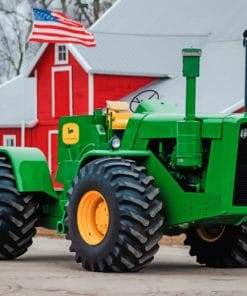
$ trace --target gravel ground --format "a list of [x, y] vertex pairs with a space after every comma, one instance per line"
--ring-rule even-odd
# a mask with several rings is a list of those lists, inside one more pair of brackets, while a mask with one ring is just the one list
[[187, 295], [191, 296], [196, 295], [200, 296], [213, 295], [222, 295], [226, 296], [231, 295], [247, 295], [247, 269], [213, 269], [202, 267], [195, 263], [195, 260], [188, 255], [188, 248], [181, 246], [174, 247], [162, 245], [153, 263], [149, 264], [146, 268], [139, 272], [130, 274], [114, 274], [94, 273], [83, 270], [80, 266], [73, 261], [73, 255], [68, 252], [69, 242], [62, 239], [54, 239], [42, 237], [36, 237], [33, 244], [28, 253], [17, 260], [13, 261], [0, 261], [0, 295], [22, 296], [75, 295], [86, 296], [101, 295], [105, 296], [138, 295], [145, 295], [149, 296], [158, 295]]

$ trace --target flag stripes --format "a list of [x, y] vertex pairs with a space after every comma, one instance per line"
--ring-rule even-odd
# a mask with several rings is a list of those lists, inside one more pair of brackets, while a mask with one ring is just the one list
[[84, 45], [90, 47], [96, 46], [94, 35], [86, 30], [86, 28], [81, 24], [66, 17], [63, 13], [59, 12], [51, 12], [47, 10], [33, 9], [34, 19], [33, 29], [29, 38], [29, 42], [35, 42], [58, 43], [75, 43]]
[[[54, 36], [58, 36], [63, 37], [61, 36], [68, 37], [73, 37], [78, 38], [78, 33], [75, 33], [70, 31], [68, 35], [68, 31], [60, 30], [59, 31], [55, 29], [49, 28], [50, 29], [37, 28], [33, 34], [33, 36], [37, 35], [41, 35], [46, 36], [44, 35], [50, 36], [50, 37], [54, 35]], [[80, 39], [90, 41], [92, 41], [92, 39], [90, 35], [85, 35], [81, 37], [80, 38]]]

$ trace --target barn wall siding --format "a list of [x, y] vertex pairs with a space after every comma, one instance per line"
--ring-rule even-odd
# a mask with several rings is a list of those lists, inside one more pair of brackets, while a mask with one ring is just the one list
[[233, 112], [235, 113], [243, 113], [245, 111], [245, 107], [244, 106], [240, 108], [237, 110]]
[[156, 79], [149, 77], [142, 77], [126, 76], [106, 75], [94, 74], [94, 97], [95, 95], [94, 104], [94, 108], [105, 108], [105, 100], [117, 100], [122, 97], [126, 96], [144, 86], [154, 81]]
[[42, 56], [38, 63], [36, 68], [37, 70], [37, 94], [38, 100], [37, 104], [38, 112], [38, 117], [39, 121], [49, 121], [52, 119], [51, 116], [51, 112], [52, 108], [51, 103], [51, 69], [53, 65], [54, 67], [54, 46], [48, 46], [47, 49]]
[[83, 68], [82, 68], [71, 54], [69, 54], [69, 62], [72, 66], [72, 82], [73, 102], [73, 114], [77, 115], [82, 114], [87, 114], [88, 112], [88, 75]]

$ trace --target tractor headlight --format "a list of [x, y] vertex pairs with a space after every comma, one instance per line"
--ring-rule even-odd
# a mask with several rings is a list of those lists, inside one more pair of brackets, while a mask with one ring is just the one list
[[120, 139], [116, 136], [115, 136], [111, 139], [110, 143], [113, 150], [114, 149], [115, 151], [115, 149], [119, 149], [121, 144], [121, 143]]
[[245, 127], [246, 128], [242, 128], [240, 132], [240, 138], [244, 140], [247, 139], [247, 128]]

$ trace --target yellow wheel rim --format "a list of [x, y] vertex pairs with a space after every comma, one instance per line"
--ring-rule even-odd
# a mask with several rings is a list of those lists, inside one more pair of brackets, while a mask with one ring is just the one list
[[77, 210], [77, 224], [80, 234], [82, 238], [87, 244], [92, 245], [97, 245], [103, 241], [107, 233], [109, 226], [109, 211], [107, 203], [105, 199], [102, 194], [97, 191], [93, 190], [89, 191], [83, 195], [79, 203]]
[[207, 242], [211, 243], [215, 242], [221, 238], [225, 230], [225, 226], [223, 226], [215, 229], [212, 230], [214, 231], [210, 231], [210, 229], [202, 228], [197, 228], [196, 231], [200, 238]]

